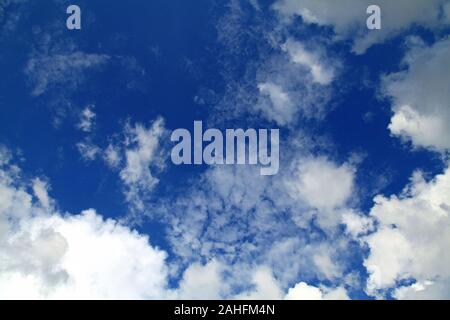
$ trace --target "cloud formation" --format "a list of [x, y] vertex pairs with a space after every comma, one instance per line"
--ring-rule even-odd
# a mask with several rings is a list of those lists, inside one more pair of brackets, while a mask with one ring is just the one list
[[32, 183], [33, 194], [27, 191], [27, 185], [22, 182], [20, 170], [4, 158], [2, 154], [3, 163], [0, 174], [0, 297], [4, 299], [20, 298], [33, 299], [82, 299], [103, 299], [122, 298], [153, 299], [166, 297], [168, 268], [165, 262], [166, 253], [151, 245], [147, 236], [142, 235], [110, 219], [104, 220], [93, 208], [76, 215], [59, 213], [47, 193], [48, 185], [37, 178]]
[[84, 73], [88, 69], [103, 65], [109, 60], [109, 56], [102, 54], [93, 54], [76, 51], [71, 53], [39, 54], [32, 56], [26, 65], [25, 72], [29, 78], [33, 86], [31, 94], [34, 96], [39, 96], [46, 92], [48, 88], [56, 86], [56, 87], [63, 86], [71, 88], [76, 88], [84, 79]]
[[301, 43], [291, 39], [289, 39], [286, 43], [282, 45], [282, 49], [288, 53], [291, 59], [291, 61], [304, 67], [308, 69], [312, 76], [312, 80], [317, 83], [322, 85], [326, 85], [330, 84], [334, 77], [334, 71], [330, 65], [324, 65], [321, 61], [325, 60], [317, 54], [308, 51]]
[[402, 286], [393, 294], [399, 298], [435, 298], [446, 299], [450, 298], [448, 286], [450, 275], [448, 266], [450, 259], [448, 248], [450, 241], [450, 169], [447, 168], [444, 173], [438, 175], [430, 181], [426, 181], [420, 172], [415, 173], [410, 184], [400, 196], [393, 195], [389, 197], [379, 196], [375, 197], [375, 204], [370, 213], [377, 223], [377, 231], [363, 238], [370, 248], [370, 253], [364, 263], [370, 274], [367, 287], [368, 293], [376, 295], [390, 288], [395, 288], [401, 280], [414, 280], [414, 284], [406, 287]]
[[405, 31], [414, 25], [420, 25], [430, 28], [435, 28], [448, 22], [440, 16], [441, 9], [448, 0], [432, 0], [428, 1], [416, 0], [401, 0], [393, 1], [385, 0], [377, 1], [377, 3], [382, 9], [382, 25], [381, 30], [372, 31], [367, 29], [366, 24], [367, 15], [366, 10], [373, 2], [369, 0], [344, 0], [340, 1], [326, 0], [322, 1], [308, 0], [278, 0], [272, 7], [285, 19], [290, 19], [296, 16], [300, 16], [305, 23], [331, 27], [334, 31], [336, 36], [335, 40], [340, 40], [349, 39], [353, 40], [353, 51], [358, 54], [362, 54], [373, 45], [382, 43], [388, 39], [396, 36]]
[[95, 123], [96, 114], [93, 110], [94, 106], [90, 105], [88, 106], [87, 106], [81, 111], [80, 115], [80, 119], [78, 124], [78, 128], [82, 131], [88, 133], [92, 131], [94, 127]]
[[[284, 299], [289, 288], [285, 290], [279, 279], [275, 277], [269, 267], [262, 265], [245, 266], [237, 264], [227, 264], [214, 259], [204, 264], [198, 262], [188, 265], [181, 275], [178, 285], [169, 288], [170, 271], [173, 267], [168, 264], [166, 252], [150, 244], [148, 235], [143, 235], [111, 219], [104, 219], [93, 209], [84, 210], [79, 214], [62, 213], [58, 211], [56, 202], [48, 194], [49, 184], [40, 179], [31, 180], [31, 189], [28, 182], [22, 178], [21, 170], [11, 162], [11, 155], [3, 146], [0, 153], [0, 299], [163, 299], [167, 298], [178, 299]], [[302, 286], [323, 293], [323, 297], [346, 298], [345, 289], [322, 287], [318, 290], [303, 283], [290, 289], [287, 298], [292, 299], [300, 299], [311, 298], [303, 293]]]

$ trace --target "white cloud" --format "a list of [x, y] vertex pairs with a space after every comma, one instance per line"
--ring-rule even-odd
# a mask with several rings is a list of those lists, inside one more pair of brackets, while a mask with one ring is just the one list
[[450, 296], [450, 279], [441, 279], [437, 282], [430, 281], [426, 281], [422, 283], [415, 283], [409, 286], [402, 287], [395, 289], [393, 295], [396, 299], [405, 300], [437, 300], [448, 299]]
[[333, 280], [337, 278], [342, 275], [342, 271], [339, 264], [335, 263], [337, 262], [333, 260], [333, 250], [326, 246], [318, 247], [318, 251], [314, 253], [312, 259], [315, 265], [325, 277], [327, 279]]
[[[238, 265], [225, 265], [215, 260], [203, 265], [198, 263], [192, 264], [184, 273], [183, 277], [177, 290], [173, 292], [172, 298], [183, 299], [227, 299], [250, 300], [280, 300], [284, 299], [291, 300], [348, 300], [349, 298], [346, 290], [342, 287], [335, 287], [335, 288], [323, 286], [319, 288], [310, 286], [303, 282], [299, 283], [292, 288], [288, 289], [287, 294], [283, 291], [278, 280], [274, 276], [271, 269], [266, 266], [255, 266], [248, 269]], [[232, 284], [236, 284], [240, 287], [249, 287], [235, 294]]]
[[165, 131], [164, 126], [164, 121], [160, 118], [153, 122], [148, 129], [141, 124], [137, 124], [133, 127], [128, 126], [125, 131], [125, 146], [124, 153], [125, 163], [123, 167], [120, 171], [120, 177], [126, 188], [125, 195], [127, 200], [135, 209], [144, 210], [144, 199], [158, 182], [152, 170], [157, 170], [164, 165], [161, 158], [162, 149], [160, 147], [160, 140]]
[[[77, 216], [70, 216], [62, 217], [55, 214], [51, 216], [34, 218], [23, 222], [21, 233], [31, 238], [25, 243], [13, 243], [21, 246], [28, 247], [31, 240], [31, 250], [37, 253], [32, 258], [36, 260], [37, 265], [50, 271], [52, 278], [46, 278], [37, 270], [19, 272], [15, 270], [3, 272], [0, 280], [2, 291], [0, 295], [9, 298], [17, 297], [36, 298], [85, 298], [89, 299], [94, 298], [108, 299], [115, 298], [135, 298], [139, 299], [160, 298], [165, 296], [166, 276], [165, 253], [149, 245], [146, 237], [119, 225], [111, 220], [105, 221], [92, 210], [88, 210]], [[27, 265], [22, 261], [21, 266]], [[17, 286], [22, 283], [25, 287]]]
[[336, 34], [337, 39], [354, 39], [353, 50], [357, 53], [363, 53], [374, 44], [381, 43], [388, 39], [397, 35], [416, 24], [431, 28], [433, 28], [444, 22], [440, 20], [440, 13], [441, 5], [448, 0], [431, 0], [427, 1], [419, 0], [379, 0], [376, 4], [380, 6], [382, 14], [382, 26], [381, 30], [372, 31], [367, 29], [366, 24], [367, 15], [366, 10], [368, 6], [374, 4], [371, 0], [343, 0], [339, 1], [329, 0], [318, 1], [314, 0], [278, 0], [273, 6], [284, 18], [289, 19], [294, 16], [301, 16], [304, 22], [311, 24], [316, 24], [322, 26], [331, 26]]
[[[303, 203], [305, 207], [305, 211], [309, 211], [309, 215], [316, 216], [319, 226], [325, 229], [333, 228], [342, 222], [342, 214], [346, 212], [346, 208], [350, 201], [353, 194], [355, 173], [355, 168], [348, 164], [339, 165], [323, 157], [316, 158], [305, 158], [298, 162], [297, 167], [293, 170], [292, 175], [287, 177], [286, 181], [287, 191], [291, 197]], [[300, 222], [305, 223], [304, 218]]]
[[225, 265], [217, 260], [213, 260], [205, 264], [194, 263], [188, 267], [184, 273], [177, 290], [172, 291], [171, 298], [182, 299], [227, 299], [250, 300], [280, 300], [284, 299], [291, 300], [347, 300], [349, 299], [346, 289], [342, 287], [332, 287], [320, 286], [320, 288], [310, 286], [303, 282], [299, 283], [295, 286], [287, 290], [287, 294], [282, 289], [279, 282], [274, 276], [271, 269], [265, 265], [260, 266], [246, 267], [239, 265]]
[[105, 64], [109, 60], [109, 56], [100, 54], [90, 54], [78, 51], [72, 53], [62, 54], [61, 53], [46, 55], [35, 55], [30, 58], [25, 69], [26, 74], [30, 79], [34, 87], [32, 93], [33, 96], [41, 96], [49, 87], [64, 85], [66, 90], [68, 88], [73, 88], [83, 81], [84, 77], [84, 72], [88, 69]]
[[[327, 101], [327, 92], [323, 87], [330, 84], [335, 76], [337, 66], [337, 62], [328, 58], [317, 50], [307, 50], [303, 44], [292, 39], [290, 39], [280, 46], [283, 51], [287, 53], [287, 57], [279, 58], [274, 58], [272, 63], [261, 68], [257, 76], [257, 87], [259, 95], [259, 99], [253, 108], [258, 111], [267, 119], [275, 121], [279, 126], [286, 126], [294, 124], [300, 115], [307, 117], [317, 118], [321, 118], [325, 112], [323, 109]], [[317, 90], [321, 90], [321, 96], [317, 95]]]
[[[266, 240], [274, 243], [268, 247], [268, 253], [261, 253], [261, 261], [271, 266], [274, 274], [277, 278], [280, 284], [285, 287], [300, 278], [305, 280], [318, 279], [320, 280], [337, 281], [343, 276], [346, 263], [345, 258], [345, 251], [349, 249], [346, 239], [331, 236], [327, 241], [323, 241], [305, 240], [309, 237], [314, 238], [316, 235], [310, 227], [303, 229], [297, 228], [288, 234], [280, 232], [280, 234], [275, 237]], [[289, 229], [285, 224], [284, 229]]]
[[421, 292], [420, 296], [427, 297], [427, 292], [431, 292], [433, 297], [450, 298], [448, 284], [450, 277], [449, 267], [450, 257], [448, 247], [450, 240], [450, 169], [447, 168], [443, 174], [438, 175], [432, 180], [427, 183], [419, 172], [414, 175], [410, 186], [406, 188], [401, 196], [392, 196], [388, 198], [381, 196], [375, 197], [375, 204], [370, 213], [377, 223], [377, 231], [364, 238], [370, 249], [370, 253], [364, 263], [370, 274], [367, 287], [369, 293], [376, 295], [387, 289], [396, 287], [398, 281], [414, 279], [417, 283], [408, 289], [397, 289], [397, 297], [404, 297], [409, 295], [413, 292]]
[[226, 289], [227, 285], [225, 280], [223, 278], [222, 274], [224, 266], [217, 261], [214, 260], [204, 265], [195, 262], [186, 269], [180, 282], [179, 287], [175, 294], [177, 299], [209, 299], [211, 300], [223, 298], [226, 293]]
[[84, 132], [91, 132], [94, 126], [95, 122], [96, 114], [92, 111], [93, 107], [94, 106], [86, 106], [82, 111], [80, 115], [80, 120], [78, 124], [78, 128]]
[[414, 146], [431, 148], [442, 151], [450, 149], [450, 103], [450, 92], [448, 84], [450, 80], [450, 39], [445, 39], [429, 47], [421, 45], [416, 45], [409, 51], [404, 60], [406, 70], [386, 76], [384, 80], [384, 94], [392, 98], [394, 114], [389, 125], [391, 133], [412, 142]]
[[85, 141], [77, 143], [76, 146], [80, 154], [85, 161], [91, 161], [95, 160], [97, 156], [101, 151], [101, 149], [97, 146], [93, 144], [88, 140], [90, 139], [86, 139]]
[[282, 299], [283, 294], [276, 279], [273, 276], [272, 272], [269, 268], [265, 267], [258, 267], [252, 274], [251, 282], [253, 286], [253, 289], [235, 296], [235, 299], [260, 300], [278, 300]]
[[[192, 222], [185, 231], [180, 229], [185, 238], [173, 238], [187, 245], [201, 244], [198, 248], [203, 256], [214, 257], [214, 250], [228, 250], [235, 257], [229, 261], [223, 254], [203, 265], [198, 262], [167, 266], [165, 252], [150, 245], [149, 238], [111, 219], [105, 220], [92, 208], [76, 215], [59, 213], [55, 208], [55, 202], [48, 194], [49, 184], [42, 179], [32, 179], [33, 195], [29, 193], [18, 168], [10, 164], [5, 152], [1, 152], [2, 166], [0, 170], [0, 298], [67, 299], [90, 298], [113, 299], [163, 299], [167, 298], [186, 299], [257, 299], [282, 299], [286, 293], [284, 288], [298, 276], [298, 271], [313, 262], [307, 258], [322, 252], [315, 262], [322, 273], [334, 278], [342, 272], [336, 272], [336, 262], [326, 256], [335, 255], [341, 245], [341, 240], [332, 247], [322, 243], [304, 243], [298, 239], [299, 228], [289, 230], [284, 218], [276, 222], [277, 211], [269, 212], [267, 204], [262, 204], [260, 194], [270, 182], [255, 171], [253, 176], [261, 178], [254, 185], [237, 190], [235, 186], [243, 186], [235, 177], [249, 181], [248, 171], [237, 172], [231, 176], [221, 171], [213, 172], [208, 178], [218, 186], [215, 190], [228, 200], [229, 207], [224, 211], [218, 204], [222, 201], [208, 194], [204, 200], [188, 195], [187, 201], [194, 205], [193, 209], [208, 205], [220, 212], [228, 212], [237, 204], [251, 212], [258, 203], [257, 217], [247, 216], [245, 224], [237, 223], [242, 227], [248, 222], [254, 221], [249, 230], [255, 231], [260, 238], [253, 242], [235, 242], [238, 233], [227, 225], [227, 216], [222, 217], [211, 212], [212, 224], [205, 227], [189, 209], [182, 212], [182, 223]], [[280, 240], [286, 232], [297, 237], [292, 246], [273, 245], [273, 238]], [[177, 274], [186, 267], [177, 286], [173, 288], [168, 287], [170, 276]], [[344, 291], [320, 287], [324, 297], [328, 294], [341, 295]], [[209, 236], [195, 239], [197, 235], [191, 231], [198, 227], [204, 228]], [[236, 212], [235, 219], [244, 218], [241, 212]], [[289, 267], [284, 270], [276, 262]], [[297, 260], [301, 263], [291, 268]], [[195, 255], [190, 255], [189, 260], [195, 259]], [[240, 255], [243, 259], [235, 260]], [[263, 187], [256, 191], [258, 185]], [[270, 234], [268, 238], [264, 230]]]
[[[199, 181], [192, 183], [184, 195], [165, 201], [160, 207], [159, 217], [168, 225], [167, 238], [174, 252], [187, 263], [201, 259], [219, 259], [227, 264], [237, 263], [247, 267], [252, 264], [267, 265], [270, 269], [282, 289], [301, 277], [306, 281], [313, 279], [340, 281], [344, 275], [347, 261], [344, 257], [348, 254], [348, 239], [338, 236], [337, 230], [342, 220], [342, 214], [347, 212], [346, 203], [352, 192], [354, 169], [348, 165], [338, 165], [323, 158], [306, 158], [296, 163], [308, 163], [312, 168], [316, 159], [321, 172], [329, 173], [328, 179], [324, 183], [324, 192], [320, 195], [325, 198], [332, 197], [330, 204], [325, 207], [312, 208], [308, 197], [301, 196], [297, 188], [290, 187], [290, 182], [298, 186], [300, 179], [297, 165], [274, 177], [268, 178], [259, 176], [257, 168], [245, 167], [216, 167], [206, 171]], [[327, 239], [323, 239], [311, 229], [311, 223], [328, 235]], [[331, 182], [336, 188], [328, 191]], [[333, 197], [331, 192], [336, 192], [339, 196]], [[317, 200], [314, 205], [321, 202]]]
[[450, 2], [447, 2], [444, 6], [444, 13], [448, 24], [449, 22], [450, 24]]
[[290, 98], [288, 93], [284, 92], [282, 87], [278, 85], [271, 82], [267, 82], [258, 84], [258, 88], [261, 95], [266, 96], [270, 99], [271, 105], [262, 105], [261, 110], [266, 116], [267, 118], [272, 119], [279, 125], [285, 125], [291, 122], [294, 117], [296, 116], [297, 110], [296, 106], [292, 102]]
[[9, 150], [7, 148], [0, 144], [0, 166], [7, 164], [11, 159], [11, 154]]
[[320, 289], [316, 287], [310, 286], [303, 282], [299, 282], [294, 288], [289, 289], [287, 296], [286, 294], [286, 300], [322, 300], [322, 293]]
[[299, 164], [297, 174], [292, 181], [288, 181], [290, 186], [297, 195], [303, 198], [305, 202], [314, 208], [329, 210], [344, 206], [352, 194], [354, 183], [354, 178], [355, 170], [349, 164], [344, 164], [340, 166], [324, 158], [320, 158], [302, 159]]
[[350, 300], [347, 290], [343, 287], [330, 288], [324, 287], [322, 285], [321, 289], [323, 292], [323, 300]]
[[[420, 172], [414, 173], [411, 183], [400, 196], [394, 195], [390, 197], [379, 196], [375, 197], [375, 204], [370, 213], [375, 222], [371, 227], [367, 218], [344, 217], [348, 232], [355, 236], [367, 233], [368, 229], [376, 226], [376, 231], [362, 238], [371, 250], [364, 263], [370, 275], [367, 284], [367, 292], [378, 297], [384, 297], [388, 289], [393, 289], [393, 297], [401, 299], [444, 299], [450, 297], [450, 274], [448, 270], [450, 259], [447, 246], [450, 241], [450, 201], [450, 173], [448, 167], [443, 174], [439, 174], [430, 181], [425, 180]], [[412, 143], [413, 147], [421, 147], [443, 152], [450, 150], [450, 130], [448, 126], [450, 119], [450, 92], [448, 88], [450, 69], [448, 62], [450, 58], [450, 40], [446, 38], [438, 41], [432, 46], [426, 46], [420, 38], [414, 37], [407, 42], [409, 49], [403, 61], [404, 70], [383, 77], [383, 94], [392, 99], [393, 114], [389, 127], [392, 134]], [[400, 283], [406, 280], [414, 282], [408, 286]]]
[[[256, 78], [249, 84], [244, 84], [236, 90], [234, 98], [230, 96], [227, 100], [227, 104], [237, 99], [239, 108], [236, 112], [242, 112], [242, 108], [246, 107], [249, 110], [259, 114], [267, 120], [275, 121], [280, 126], [291, 126], [297, 124], [300, 118], [311, 119], [322, 119], [327, 113], [331, 109], [328, 103], [331, 96], [331, 87], [318, 83], [314, 78], [309, 69], [302, 64], [293, 62], [289, 56], [281, 52], [279, 55], [276, 54], [263, 63], [257, 71]], [[256, 87], [256, 92], [249, 91], [247, 86]], [[336, 63], [330, 60], [326, 60], [333, 67]]]
[[342, 215], [342, 221], [346, 228], [346, 232], [356, 239], [359, 236], [364, 235], [373, 230], [374, 227], [372, 218], [366, 216], [360, 215], [352, 211], [348, 211]]
[[[262, 227], [267, 229], [270, 225], [260, 225], [260, 221], [264, 219], [269, 223], [272, 214], [267, 212], [269, 204], [265, 201], [261, 201], [267, 187], [268, 180], [258, 174], [258, 169], [231, 167], [222, 166], [209, 169], [202, 178], [188, 190], [185, 195], [171, 201], [164, 210], [163, 217], [170, 227], [168, 238], [176, 252], [183, 257], [201, 256], [208, 257], [214, 257], [219, 251], [222, 259], [227, 259], [235, 256], [236, 249], [242, 245], [241, 241], [245, 237], [247, 228], [252, 228], [254, 233]], [[255, 209], [260, 216], [255, 219], [249, 219], [249, 212]]]
[[[264, 24], [255, 24], [251, 29], [244, 23], [248, 17], [248, 13], [240, 1], [229, 1], [228, 10], [217, 26], [220, 42], [226, 46], [224, 57], [234, 59], [237, 53], [248, 54], [242, 51], [250, 45], [258, 48], [257, 53], [242, 67], [228, 61], [223, 61], [225, 68], [223, 74], [227, 87], [223, 97], [218, 101], [212, 101], [216, 106], [221, 119], [231, 119], [250, 115], [251, 119], [257, 116], [269, 121], [274, 121], [280, 126], [292, 127], [304, 119], [321, 120], [332, 108], [330, 101], [333, 87], [329, 85], [337, 76], [340, 65], [338, 57], [329, 57], [321, 46], [324, 42], [315, 40], [298, 42], [289, 37], [287, 39], [281, 36], [281, 29], [266, 28]], [[196, 97], [197, 101], [211, 101], [211, 90], [204, 90], [204, 93]], [[260, 19], [264, 19], [263, 15], [264, 9], [253, 13]]]
[[301, 65], [308, 69], [312, 76], [313, 81], [319, 84], [323, 85], [327, 85], [331, 83], [334, 77], [334, 71], [330, 65], [325, 65], [321, 62], [327, 60], [315, 53], [307, 50], [300, 42], [290, 39], [286, 43], [282, 45], [282, 49], [288, 53], [292, 61], [293, 62]]
[[55, 210], [47, 192], [47, 185], [38, 179], [33, 180], [33, 187], [37, 200], [26, 191], [16, 170], [8, 165], [3, 165], [0, 171], [0, 298], [5, 299], [19, 298], [32, 299], [85, 299], [136, 298], [140, 299], [163, 298], [170, 293], [167, 289], [167, 279], [168, 269], [165, 263], [166, 253], [151, 246], [147, 237], [136, 232], [111, 220], [104, 220], [93, 210], [86, 210], [79, 215], [61, 214]]
[[119, 148], [111, 144], [110, 143], [104, 152], [104, 159], [110, 168], [117, 168], [119, 165], [121, 161], [120, 153], [119, 152]]
[[287, 300], [350, 300], [346, 291], [344, 287], [330, 288], [324, 287], [320, 288], [309, 285], [305, 282], [301, 282], [290, 288], [285, 298]]
[[32, 184], [33, 191], [35, 195], [39, 201], [42, 206], [47, 209], [50, 208], [51, 200], [49, 197], [48, 192], [49, 186], [47, 182], [43, 181], [37, 178], [33, 180], [33, 186]]

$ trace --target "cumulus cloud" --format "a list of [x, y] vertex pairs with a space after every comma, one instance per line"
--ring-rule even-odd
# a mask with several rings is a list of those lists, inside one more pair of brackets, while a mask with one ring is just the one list
[[441, 279], [436, 282], [430, 281], [426, 281], [422, 283], [415, 283], [409, 286], [406, 286], [395, 289], [393, 295], [396, 299], [407, 300], [438, 300], [447, 299], [450, 295], [450, 281], [447, 277], [447, 279]]
[[57, 211], [47, 193], [48, 185], [38, 178], [32, 181], [33, 195], [27, 192], [26, 184], [21, 182], [20, 173], [15, 166], [5, 163], [0, 170], [0, 297], [4, 299], [18, 298], [35, 299], [122, 298], [138, 298], [142, 299], [163, 298], [167, 296], [167, 279], [168, 269], [165, 262], [166, 253], [150, 245], [148, 237], [140, 234], [110, 219], [106, 221], [92, 209], [83, 211], [80, 215], [62, 214]]
[[449, 268], [450, 258], [448, 247], [450, 240], [450, 169], [447, 168], [444, 173], [438, 175], [430, 181], [426, 181], [420, 172], [416, 172], [411, 183], [400, 196], [394, 196], [389, 197], [379, 196], [375, 197], [375, 204], [370, 213], [377, 223], [377, 231], [363, 238], [370, 249], [370, 253], [364, 263], [370, 274], [367, 287], [368, 292], [375, 295], [382, 295], [388, 288], [396, 288], [401, 281], [412, 280], [413, 284], [409, 286], [400, 286], [393, 294], [400, 298], [415, 297], [429, 297], [450, 298], [448, 286], [450, 275]]
[[120, 177], [125, 186], [125, 195], [128, 202], [136, 209], [140, 211], [144, 210], [144, 204], [145, 198], [158, 182], [153, 172], [160, 169], [164, 166], [161, 155], [162, 151], [160, 140], [165, 132], [163, 119], [159, 118], [152, 123], [149, 128], [137, 123], [134, 127], [128, 125], [125, 130], [124, 153], [124, 164], [120, 171]]
[[[113, 136], [110, 143], [105, 147], [100, 144], [94, 144], [93, 137], [89, 135], [75, 145], [76, 146], [84, 161], [91, 161], [101, 158], [109, 168], [117, 172], [122, 183], [125, 197], [128, 204], [130, 205], [131, 213], [143, 213], [145, 210], [145, 203], [152, 191], [159, 181], [156, 174], [163, 170], [165, 165], [165, 161], [164, 156], [166, 151], [164, 146], [161, 141], [162, 137], [166, 135], [166, 130], [164, 127], [164, 119], [158, 118], [147, 126], [141, 123], [137, 123], [133, 124], [127, 123], [121, 133]], [[89, 109], [85, 109], [82, 113], [82, 120], [83, 128], [91, 130], [96, 115]]]
[[221, 263], [215, 260], [213, 260], [208, 263], [203, 265], [199, 263], [194, 263], [186, 269], [180, 282], [178, 290], [175, 293], [175, 297], [179, 299], [209, 299], [211, 300], [224, 298], [227, 293], [227, 284], [222, 274], [224, 267]]
[[[292, 128], [302, 120], [322, 120], [332, 108], [330, 102], [333, 89], [332, 81], [336, 79], [340, 65], [339, 58], [327, 56], [323, 46], [326, 41], [310, 41], [306, 39], [299, 40], [292, 36], [284, 37], [285, 29], [273, 28], [247, 20], [250, 15], [241, 1], [230, 1], [227, 12], [218, 24], [219, 41], [225, 46], [223, 66], [224, 66], [223, 79], [227, 83], [226, 91], [221, 99], [212, 102], [216, 107], [221, 120], [240, 117], [244, 114], [252, 120], [257, 117], [272, 121], [281, 126]], [[210, 90], [204, 90], [205, 94], [196, 97], [198, 101], [212, 100]], [[264, 10], [257, 10], [250, 13], [257, 16], [256, 21], [262, 21]], [[243, 60], [229, 63], [241, 54], [249, 59], [245, 64], [241, 64]], [[242, 48], [251, 48], [255, 52], [250, 56], [246, 49], [244, 53]], [[247, 27], [249, 22], [253, 27]]]
[[365, 52], [368, 48], [375, 44], [381, 43], [388, 39], [397, 35], [415, 25], [420, 25], [431, 28], [438, 26], [445, 23], [440, 14], [442, 6], [447, 0], [433, 0], [429, 1], [415, 0], [399, 0], [395, 1], [385, 0], [377, 1], [376, 4], [380, 6], [382, 13], [382, 26], [381, 30], [372, 31], [367, 29], [366, 24], [367, 15], [365, 10], [374, 2], [367, 0], [348, 0], [338, 1], [328, 0], [324, 1], [306, 0], [278, 0], [272, 7], [287, 20], [295, 16], [301, 16], [305, 23], [332, 27], [336, 35], [336, 40], [345, 39], [353, 39], [353, 51], [360, 54]]
[[91, 132], [95, 124], [95, 121], [96, 115], [93, 110], [93, 106], [87, 106], [82, 110], [80, 114], [80, 118], [79, 122], [77, 126], [80, 130], [87, 133]]
[[447, 2], [444, 6], [444, 12], [446, 19], [447, 23], [450, 23], [450, 2]]
[[384, 77], [384, 94], [392, 99], [394, 114], [389, 125], [389, 129], [393, 135], [398, 136], [407, 141], [411, 141], [414, 146], [430, 148], [441, 151], [450, 149], [450, 105], [450, 92], [448, 84], [450, 83], [450, 66], [448, 62], [450, 58], [450, 39], [447, 38], [436, 43], [432, 46], [428, 47], [420, 43], [413, 46], [407, 54], [404, 60], [405, 70], [400, 72], [391, 74]]
[[309, 285], [305, 282], [301, 282], [290, 288], [285, 298], [287, 300], [349, 300], [349, 298], [345, 288], [341, 287], [334, 288], [330, 288], [324, 287], [320, 288], [313, 286]]

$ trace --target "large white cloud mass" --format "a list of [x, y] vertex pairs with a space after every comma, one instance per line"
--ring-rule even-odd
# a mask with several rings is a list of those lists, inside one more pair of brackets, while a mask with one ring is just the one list
[[383, 92], [393, 100], [393, 109], [394, 113], [389, 128], [392, 134], [411, 141], [415, 147], [424, 147], [442, 151], [450, 149], [450, 92], [450, 39], [444, 39], [429, 47], [425, 45], [419, 40], [412, 38], [412, 47], [404, 59], [405, 70], [384, 77], [384, 88]]
[[3, 153], [0, 177], [0, 298], [13, 298], [68, 298], [72, 299], [83, 298], [166, 298], [167, 267], [165, 263], [166, 253], [150, 245], [148, 237], [140, 234], [112, 220], [105, 220], [92, 209], [84, 211], [78, 215], [62, 214], [57, 211], [47, 192], [47, 184], [39, 179], [35, 179], [31, 186], [33, 193], [28, 191], [29, 186], [19, 183], [21, 171], [15, 166], [7, 164], [6, 154]]

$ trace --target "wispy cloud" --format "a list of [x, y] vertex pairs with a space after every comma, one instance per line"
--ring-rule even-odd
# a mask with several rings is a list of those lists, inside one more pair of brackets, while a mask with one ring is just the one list
[[34, 96], [39, 96], [46, 92], [49, 88], [62, 86], [74, 89], [84, 80], [84, 74], [88, 69], [103, 65], [109, 60], [109, 56], [102, 54], [90, 54], [79, 51], [65, 54], [36, 55], [31, 57], [28, 62], [25, 71], [33, 86], [31, 94]]

